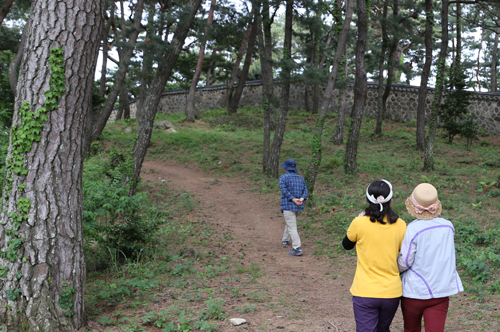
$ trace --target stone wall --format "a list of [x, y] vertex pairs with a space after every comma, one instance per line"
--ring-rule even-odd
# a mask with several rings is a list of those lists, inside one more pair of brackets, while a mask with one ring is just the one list
[[[386, 117], [397, 121], [406, 122], [416, 119], [417, 100], [419, 87], [400, 84], [394, 84], [388, 100]], [[481, 127], [488, 133], [500, 135], [500, 93], [474, 93], [471, 97], [471, 104], [468, 109], [477, 114]], [[219, 85], [200, 88], [196, 90], [196, 109], [211, 109], [224, 106], [227, 95], [226, 85]], [[173, 113], [184, 112], [186, 104], [187, 90], [171, 90], [163, 93], [159, 106], [159, 113]], [[254, 107], [262, 107], [262, 81], [252, 81], [247, 83], [240, 101], [240, 107], [247, 105]], [[290, 91], [289, 109], [305, 109], [305, 86], [300, 84], [291, 84]], [[368, 82], [368, 89], [365, 116], [375, 117], [377, 106], [378, 87], [376, 83]], [[347, 89], [347, 107], [349, 111], [353, 104], [353, 91], [352, 86]], [[434, 98], [434, 89], [428, 89], [426, 114], [430, 112], [429, 108]], [[333, 110], [337, 110], [338, 91], [335, 91], [334, 103], [329, 107]], [[131, 116], [135, 118], [136, 102], [131, 102]], [[281, 88], [276, 83], [275, 95], [279, 96]], [[115, 115], [113, 113], [110, 119], [114, 119]]]

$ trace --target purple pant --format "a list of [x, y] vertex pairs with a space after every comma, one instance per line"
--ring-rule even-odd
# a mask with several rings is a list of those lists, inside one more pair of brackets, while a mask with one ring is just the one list
[[356, 332], [390, 332], [390, 326], [399, 305], [400, 297], [387, 299], [383, 298], [370, 298], [353, 296], [353, 305], [356, 324]]

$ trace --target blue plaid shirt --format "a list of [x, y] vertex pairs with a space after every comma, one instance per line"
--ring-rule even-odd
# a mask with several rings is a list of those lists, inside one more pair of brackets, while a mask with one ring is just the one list
[[305, 181], [301, 176], [296, 173], [292, 171], [288, 171], [279, 178], [279, 182], [280, 188], [282, 192], [281, 199], [281, 211], [302, 211], [304, 208], [304, 204], [298, 206], [291, 200], [294, 198], [301, 198], [307, 199], [307, 195], [308, 193]]

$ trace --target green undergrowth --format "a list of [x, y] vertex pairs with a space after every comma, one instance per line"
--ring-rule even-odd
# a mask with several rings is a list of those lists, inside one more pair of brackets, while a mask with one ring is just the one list
[[[245, 261], [242, 252], [232, 248], [236, 246], [229, 231], [196, 215], [199, 205], [191, 193], [177, 191], [164, 182], [156, 184], [141, 183], [137, 195], [129, 197], [121, 190], [125, 187], [117, 171], [122, 163], [113, 163], [119, 153], [112, 151], [108, 154], [102, 153], [87, 160], [85, 167], [84, 184], [85, 190], [84, 205], [87, 267], [88, 273], [86, 288], [86, 312], [90, 319], [108, 327], [112, 330], [127, 331], [147, 331], [154, 327], [166, 331], [217, 331], [220, 324], [227, 318], [228, 313], [253, 310], [266, 299], [266, 292], [256, 286], [262, 274], [258, 264]], [[243, 305], [242, 297], [251, 304]]]
[[[102, 148], [99, 153], [86, 159], [83, 181], [84, 185], [84, 227], [87, 276], [85, 301], [88, 318], [105, 326], [110, 331], [148, 331], [155, 328], [164, 331], [217, 331], [225, 319], [241, 313], [258, 312], [268, 298], [267, 291], [258, 283], [263, 274], [258, 263], [246, 261], [244, 252], [246, 245], [235, 243], [230, 230], [208, 220], [198, 212], [200, 208], [192, 193], [178, 191], [164, 182], [155, 183], [140, 183], [136, 195], [128, 197], [128, 185], [126, 179], [130, 167], [127, 144], [123, 144], [123, 148]], [[103, 147], [107, 145], [107, 141], [101, 141]]]
[[[411, 222], [413, 218], [407, 213], [404, 202], [416, 185], [422, 182], [432, 183], [438, 190], [443, 206], [443, 216], [454, 223], [456, 230], [457, 265], [466, 288], [466, 292], [480, 301], [487, 301], [490, 294], [500, 294], [500, 244], [499, 240], [500, 218], [500, 189], [494, 186], [500, 168], [499, 137], [482, 135], [468, 150], [465, 141], [457, 137], [452, 144], [447, 144], [438, 134], [434, 150], [436, 171], [423, 173], [423, 153], [415, 150], [415, 123], [406, 124], [385, 120], [382, 135], [373, 135], [376, 120], [365, 118], [360, 134], [358, 154], [358, 175], [344, 175], [343, 170], [345, 147], [333, 145], [329, 140], [334, 131], [336, 116], [330, 114], [326, 119], [323, 136], [323, 158], [319, 169], [314, 196], [308, 201], [305, 213], [299, 219], [306, 252], [333, 263], [341, 256], [354, 254], [342, 249], [340, 243], [351, 220], [366, 207], [365, 188], [372, 180], [384, 178], [392, 182], [395, 190], [393, 208], [405, 222]], [[174, 135], [155, 128], [147, 158], [169, 160], [200, 168], [215, 175], [245, 178], [257, 193], [270, 194], [278, 209], [280, 191], [277, 179], [268, 179], [261, 173], [262, 147], [262, 110], [248, 107], [229, 117], [224, 109], [219, 109], [201, 112], [201, 119], [193, 123], [183, 121], [183, 114], [158, 115], [157, 120], [170, 120], [178, 131]], [[312, 132], [316, 121], [315, 116], [303, 111], [290, 111], [280, 159], [292, 158], [296, 160], [301, 173], [309, 166], [312, 148]], [[110, 124], [104, 134], [103, 146], [127, 147], [136, 127], [134, 121], [128, 123], [122, 122]], [[167, 260], [172, 273], [176, 256], [172, 255]], [[201, 250], [200, 255], [209, 255]]]

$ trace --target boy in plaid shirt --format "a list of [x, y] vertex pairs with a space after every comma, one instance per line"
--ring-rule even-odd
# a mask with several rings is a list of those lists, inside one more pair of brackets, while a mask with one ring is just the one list
[[279, 179], [280, 188], [282, 192], [281, 199], [281, 210], [284, 216], [286, 224], [282, 240], [282, 244], [286, 249], [292, 240], [293, 250], [289, 252], [290, 255], [299, 256], [303, 254], [301, 247], [301, 242], [297, 230], [297, 223], [296, 218], [299, 212], [304, 210], [304, 202], [307, 198], [307, 189], [305, 181], [301, 176], [297, 174], [296, 162], [292, 159], [288, 159], [280, 165], [286, 172]]

